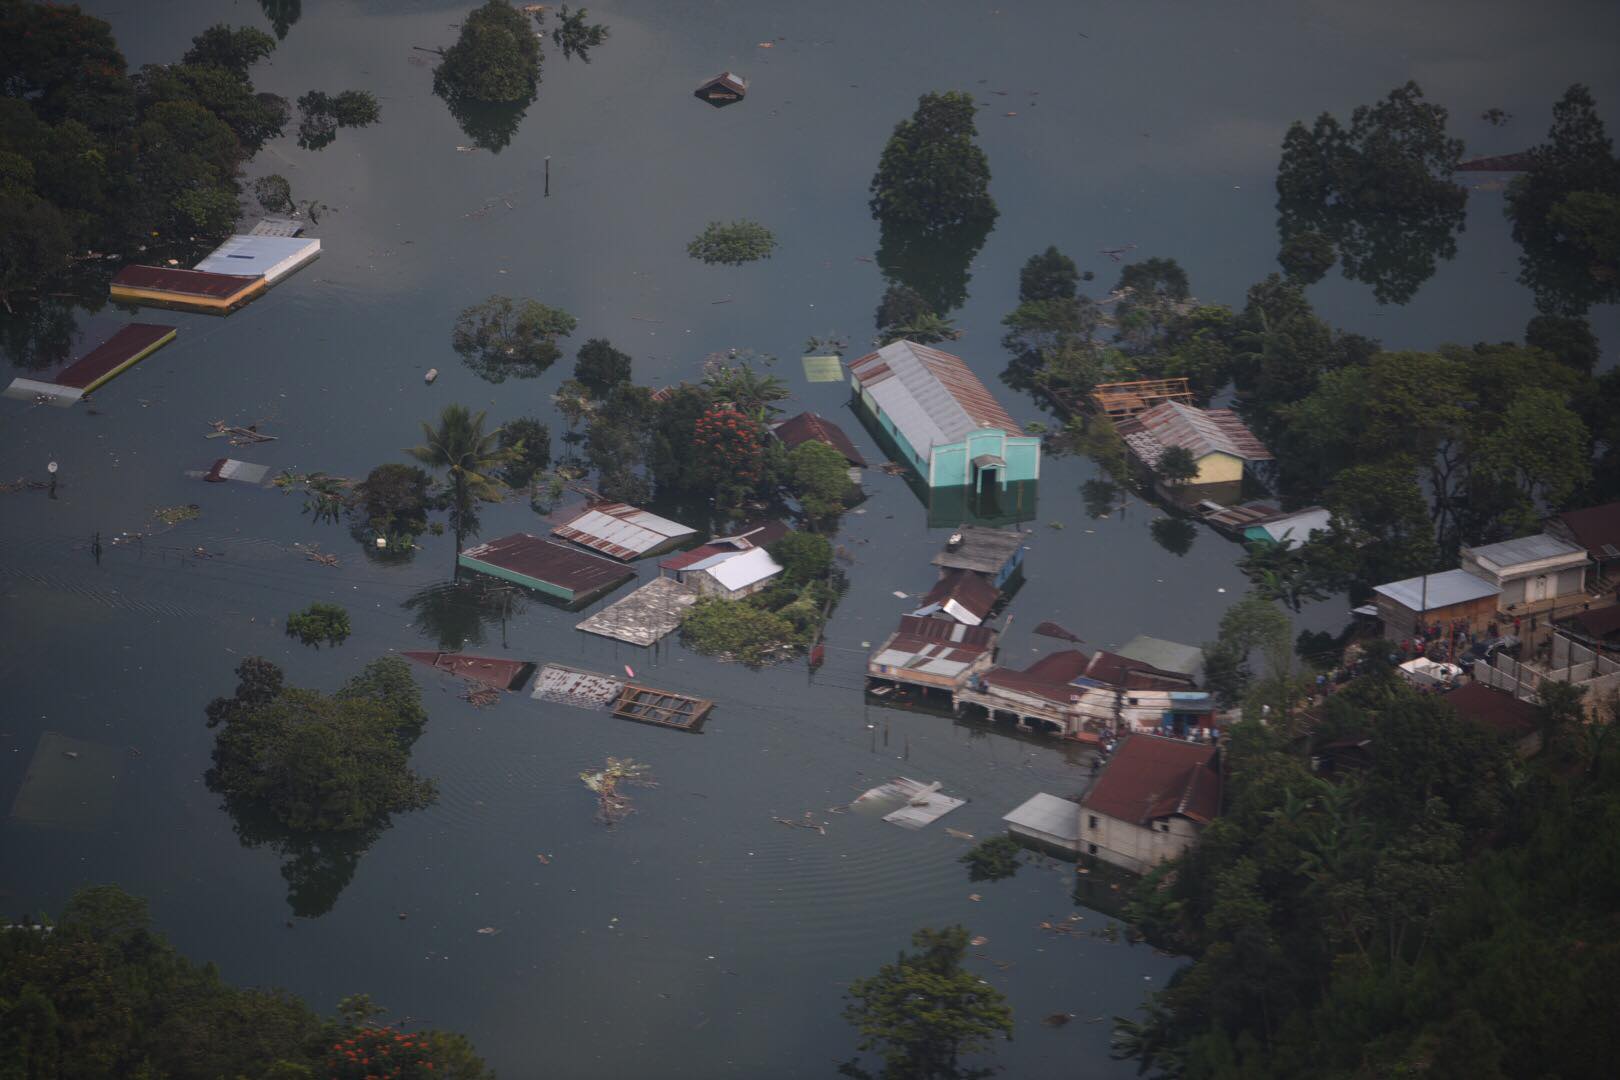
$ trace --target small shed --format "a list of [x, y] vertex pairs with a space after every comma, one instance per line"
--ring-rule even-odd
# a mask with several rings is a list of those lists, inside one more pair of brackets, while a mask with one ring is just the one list
[[751, 548], [726, 555], [716, 555], [713, 560], [690, 568], [685, 575], [685, 581], [702, 597], [717, 597], [725, 599], [738, 599], [762, 590], [785, 569], [763, 548]]
[[1551, 535], [1540, 534], [1483, 546], [1461, 549], [1461, 567], [1500, 588], [1499, 606], [1505, 611], [1519, 604], [1533, 604], [1583, 593], [1588, 553], [1581, 547]]
[[231, 236], [195, 266], [196, 270], [219, 274], [263, 276], [267, 285], [272, 285], [319, 256], [321, 247], [320, 239], [284, 235], [240, 234]]
[[176, 268], [134, 265], [124, 267], [113, 277], [109, 292], [113, 299], [141, 304], [178, 307], [217, 314], [227, 313], [251, 300], [268, 286], [261, 274], [237, 275]]
[[773, 425], [774, 435], [790, 450], [806, 442], [815, 441], [828, 445], [840, 453], [850, 465], [856, 468], [863, 468], [866, 462], [846, 433], [835, 424], [816, 413], [807, 411]]
[[1080, 808], [1075, 802], [1045, 793], [1038, 793], [1003, 817], [1012, 836], [1033, 841], [1044, 847], [1075, 855], [1080, 852]]
[[959, 569], [971, 571], [987, 578], [998, 590], [1021, 568], [1027, 549], [1027, 534], [1005, 530], [963, 524], [949, 536], [943, 550], [930, 561], [944, 571]]
[[696, 535], [696, 530], [624, 503], [606, 502], [588, 505], [569, 520], [553, 528], [552, 535], [627, 562], [669, 550], [687, 538]]
[[746, 96], [749, 84], [747, 78], [730, 71], [724, 71], [705, 80], [694, 90], [694, 96], [718, 108], [740, 101]]
[[1421, 624], [1465, 624], [1470, 631], [1482, 631], [1495, 619], [1501, 589], [1497, 586], [1461, 568], [1379, 585], [1374, 588], [1376, 608], [1388, 634], [1398, 638], [1413, 634]]
[[572, 604], [580, 604], [603, 594], [635, 576], [633, 569], [527, 533], [516, 533], [460, 552], [457, 562], [461, 567], [504, 579]]

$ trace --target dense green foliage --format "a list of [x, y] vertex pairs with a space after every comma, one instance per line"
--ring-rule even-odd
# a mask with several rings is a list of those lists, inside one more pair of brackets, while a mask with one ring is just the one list
[[527, 488], [550, 466], [551, 456], [550, 432], [547, 426], [534, 417], [524, 417], [506, 423], [499, 431], [499, 448], [513, 456], [500, 474], [503, 481], [513, 488]]
[[602, 44], [610, 34], [609, 28], [602, 24], [587, 23], [588, 9], [582, 7], [571, 11], [566, 3], [561, 5], [558, 14], [558, 26], [552, 30], [552, 42], [561, 49], [566, 60], [577, 55], [585, 64], [590, 62], [589, 50]]
[[873, 216], [885, 225], [940, 230], [968, 224], [993, 221], [998, 213], [988, 191], [990, 175], [987, 157], [976, 144], [975, 107], [971, 94], [964, 91], [922, 94], [914, 115], [898, 124], [885, 147], [871, 184]]
[[769, 554], [785, 569], [766, 589], [737, 600], [710, 598], [700, 600], [684, 615], [681, 630], [684, 641], [699, 652], [731, 658], [755, 666], [783, 658], [816, 642], [827, 614], [843, 583], [834, 571], [832, 545], [824, 535], [794, 531], [769, 546]]
[[503, 382], [508, 377], [531, 378], [543, 374], [562, 354], [556, 339], [572, 334], [578, 321], [566, 312], [531, 299], [519, 300], [497, 295], [461, 311], [452, 330], [451, 346], [475, 374], [493, 383]]
[[[325, 1018], [283, 991], [235, 987], [223, 981], [214, 965], [192, 963], [152, 929], [146, 902], [105, 884], [76, 892], [48, 930], [25, 927], [0, 930], [0, 1073], [9, 1078], [164, 1078], [168, 1080], [294, 1080], [319, 1076], [367, 1076], [351, 1070], [346, 1051], [357, 1046], [388, 1049], [388, 1054], [374, 1053], [372, 1075], [419, 1080], [429, 1077], [481, 1080], [492, 1076], [464, 1037], [434, 1030], [408, 1032], [379, 1024], [379, 1010], [364, 996], [344, 999], [336, 1017]], [[415, 1065], [389, 1073], [396, 1054]]]
[[419, 467], [389, 462], [375, 468], [355, 487], [353, 514], [363, 519], [372, 536], [408, 540], [420, 535], [428, 529], [428, 512], [432, 508], [431, 477]]
[[534, 98], [540, 79], [541, 53], [539, 39], [526, 18], [505, 0], [490, 0], [468, 13], [462, 23], [457, 42], [446, 50], [434, 73], [434, 91], [448, 100], [497, 104], [528, 102]]
[[1069, 300], [1077, 297], [1079, 273], [1074, 260], [1062, 253], [1054, 246], [1049, 246], [1044, 252], [1030, 257], [1020, 271], [1019, 298], [1021, 303], [1055, 300]]
[[786, 618], [754, 602], [752, 597], [736, 600], [710, 597], [700, 600], [686, 611], [681, 623], [682, 640], [698, 652], [733, 659], [754, 666], [779, 658], [803, 644], [793, 623]]
[[375, 95], [365, 91], [347, 90], [334, 96], [318, 91], [311, 91], [299, 97], [297, 104], [300, 114], [298, 140], [300, 147], [310, 150], [321, 150], [335, 139], [339, 127], [366, 127], [380, 119], [380, 107]]
[[969, 880], [975, 882], [1000, 880], [1015, 876], [1021, 863], [1023, 848], [1010, 837], [1002, 835], [988, 838], [980, 842], [957, 860], [969, 868]]
[[448, 508], [458, 553], [466, 536], [476, 535], [478, 524], [477, 507], [480, 502], [499, 502], [503, 494], [495, 478], [503, 469], [521, 457], [522, 448], [516, 445], [500, 446], [501, 429], [485, 431], [485, 412], [471, 413], [464, 405], [452, 404], [443, 408], [437, 427], [423, 421], [424, 444], [405, 450], [412, 458], [432, 469], [445, 471], [449, 491]]
[[315, 602], [299, 612], [290, 613], [287, 617], [285, 627], [287, 635], [297, 637], [303, 644], [318, 647], [322, 641], [332, 646], [340, 645], [351, 633], [350, 619], [346, 609], [339, 605]]
[[606, 339], [594, 338], [586, 341], [577, 352], [573, 377], [595, 397], [604, 398], [614, 388], [629, 381], [632, 373], [632, 358], [627, 354], [615, 348]]
[[773, 234], [761, 224], [747, 220], [739, 220], [728, 223], [710, 222], [702, 233], [687, 245], [687, 255], [708, 264], [738, 265], [770, 257], [777, 244]]
[[68, 270], [70, 254], [87, 250], [125, 254], [144, 246], [185, 255], [210, 245], [231, 230], [237, 218], [238, 167], [281, 130], [287, 119], [287, 102], [273, 95], [256, 93], [246, 74], [250, 67], [272, 51], [276, 42], [262, 31], [214, 26], [198, 36], [179, 64], [149, 65], [131, 75], [106, 23], [71, 7], [16, 0], [0, 0], [0, 302], [31, 291]]
[[1620, 163], [1588, 87], [1576, 83], [1554, 106], [1554, 119], [1546, 143], [1531, 150], [1529, 171], [1514, 180], [1508, 192], [1506, 212], [1513, 223], [1513, 236], [1522, 248], [1520, 280], [1536, 293], [1538, 306], [1545, 312], [1578, 315], [1594, 303], [1612, 303], [1620, 299]]
[[[901, 953], [895, 962], [883, 965], [876, 975], [855, 980], [848, 991], [845, 1017], [860, 1032], [859, 1050], [877, 1051], [884, 1065], [876, 1077], [882, 1080], [965, 1080], [992, 1075], [994, 1068], [965, 1066], [960, 1059], [989, 1051], [997, 1037], [1011, 1039], [1013, 1013], [1000, 992], [961, 966], [968, 942], [968, 932], [959, 925], [938, 930], [923, 928], [912, 936], [915, 952]], [[854, 1060], [840, 1067], [844, 1076], [875, 1078]]]
[[813, 440], [801, 444], [789, 452], [787, 473], [788, 487], [799, 503], [810, 522], [817, 527], [833, 524], [850, 500], [853, 488], [848, 474], [849, 464], [841, 453], [825, 443]]
[[263, 807], [284, 827], [303, 834], [364, 829], [391, 814], [424, 807], [435, 799], [434, 785], [409, 771], [409, 753], [427, 718], [406, 661], [390, 657], [374, 661], [332, 695], [284, 685], [280, 669], [254, 657], [237, 668], [240, 684], [233, 698], [217, 698], [207, 706], [208, 726], [218, 729], [207, 785], [230, 804]]
[[1281, 260], [1290, 274], [1309, 284], [1319, 279], [1331, 264], [1330, 250], [1336, 248], [1346, 277], [1370, 284], [1379, 302], [1405, 303], [1434, 271], [1436, 259], [1450, 259], [1456, 252], [1455, 234], [1462, 229], [1467, 191], [1450, 180], [1461, 158], [1464, 143], [1446, 135], [1447, 110], [1425, 101], [1417, 83], [1409, 82], [1375, 105], [1357, 107], [1347, 128], [1327, 112], [1320, 115], [1310, 129], [1297, 121], [1286, 135], [1277, 179]]
[[[1116, 1023], [1116, 1051], [1163, 1075], [1199, 1080], [1384, 1076], [1567, 1077], [1607, 1075], [1620, 1038], [1612, 1021], [1612, 989], [1620, 975], [1620, 858], [1613, 838], [1620, 823], [1620, 751], [1611, 710], [1601, 723], [1580, 724], [1578, 704], [1549, 697], [1543, 707], [1550, 750], [1520, 765], [1494, 735], [1456, 718], [1441, 697], [1419, 694], [1387, 671], [1365, 674], [1329, 698], [1312, 737], [1293, 738], [1279, 725], [1241, 724], [1227, 741], [1225, 814], [1204, 832], [1197, 849], [1143, 879], [1133, 912], [1150, 939], [1191, 952], [1195, 961], [1149, 1002], [1144, 1020]], [[1371, 765], [1323, 777], [1308, 768], [1310, 748], [1346, 736], [1371, 739]]]

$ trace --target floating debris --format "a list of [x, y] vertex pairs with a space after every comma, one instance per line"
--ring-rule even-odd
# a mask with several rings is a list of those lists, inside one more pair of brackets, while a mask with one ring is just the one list
[[989, 939], [983, 935], [977, 935], [970, 939], [970, 944], [977, 947], [987, 944]]
[[796, 820], [773, 816], [772, 820], [785, 826], [815, 831], [824, 836], [826, 835], [826, 824], [814, 822], [812, 811], [805, 811], [802, 820]]
[[199, 518], [202, 514], [199, 504], [188, 504], [156, 509], [152, 515], [166, 525], [173, 526], [181, 523]]
[[581, 773], [580, 778], [598, 797], [598, 820], [610, 826], [622, 820], [634, 811], [630, 798], [618, 790], [621, 785], [657, 786], [647, 775], [649, 767], [630, 760], [608, 757], [603, 768], [596, 772]]

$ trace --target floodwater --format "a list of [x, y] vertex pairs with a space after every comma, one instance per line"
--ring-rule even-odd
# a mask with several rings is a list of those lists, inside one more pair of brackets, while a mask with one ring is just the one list
[[[1610, 5], [1262, 3], [1235, 13], [1180, 4], [728, 3], [592, 4], [613, 35], [586, 64], [549, 53], [540, 94], [501, 153], [476, 150], [436, 97], [419, 47], [447, 44], [466, 4], [367, 1], [307, 6], [255, 82], [283, 95], [364, 87], [381, 97], [383, 122], [312, 154], [283, 138], [252, 164], [323, 204], [321, 260], [230, 318], [146, 312], [181, 327], [180, 339], [69, 412], [0, 401], [0, 475], [43, 479], [47, 460], [60, 462], [60, 491], [0, 494], [0, 797], [8, 807], [45, 732], [114, 749], [87, 756], [82, 798], [36, 792], [28, 806], [68, 806], [72, 829], [8, 818], [0, 827], [0, 901], [6, 909], [57, 908], [75, 886], [109, 880], [150, 898], [159, 927], [237, 982], [282, 985], [322, 1007], [365, 990], [398, 1012], [468, 1032], [504, 1076], [826, 1077], [855, 1047], [840, 1013], [842, 989], [893, 956], [916, 927], [959, 921], [990, 940], [969, 963], [1011, 998], [1019, 1029], [996, 1059], [1020, 1076], [1132, 1076], [1107, 1056], [1108, 1023], [1172, 973], [1175, 960], [1100, 938], [1046, 936], [1036, 924], [1070, 914], [1071, 869], [1031, 866], [1006, 883], [969, 884], [946, 826], [986, 836], [1032, 792], [1074, 793], [1090, 773], [1083, 754], [862, 702], [861, 659], [932, 577], [928, 559], [944, 537], [903, 481], [872, 471], [864, 512], [845, 518], [851, 588], [828, 630], [829, 664], [813, 678], [798, 664], [752, 673], [667, 646], [655, 654], [575, 632], [577, 616], [534, 602], [481, 618], [444, 590], [454, 555], [443, 537], [400, 566], [371, 562], [340, 527], [312, 523], [294, 495], [185, 478], [224, 453], [281, 468], [359, 475], [418, 440], [418, 423], [454, 400], [487, 409], [495, 422], [535, 413], [563, 430], [548, 401], [567, 364], [531, 381], [479, 382], [447, 349], [454, 314], [492, 292], [534, 297], [579, 317], [575, 343], [600, 335], [633, 354], [641, 382], [695, 379], [704, 354], [734, 347], [774, 354], [799, 407], [835, 417], [869, 451], [839, 384], [808, 385], [796, 357], [812, 333], [865, 341], [882, 287], [865, 190], [887, 132], [924, 90], [973, 89], [1002, 217], [971, 265], [959, 349], [1020, 420], [1042, 418], [1032, 400], [1000, 386], [999, 318], [1014, 305], [1022, 260], [1054, 242], [1111, 285], [1110, 247], [1178, 258], [1201, 298], [1231, 303], [1274, 266], [1273, 168], [1288, 121], [1373, 100], [1411, 77], [1449, 108], [1472, 153], [1516, 151], [1542, 137], [1552, 101], [1570, 81], [1589, 81], [1612, 122], [1620, 118]], [[230, 819], [202, 784], [211, 742], [201, 711], [248, 654], [275, 659], [293, 683], [331, 688], [373, 655], [460, 639], [487, 652], [617, 671], [718, 700], [705, 735], [687, 736], [514, 696], [480, 712], [422, 671], [431, 720], [413, 764], [440, 784], [440, 800], [361, 845], [295, 850]], [[1028, 631], [1053, 618], [1102, 648], [1144, 633], [1198, 643], [1242, 588], [1234, 546], [1203, 530], [1179, 556], [1153, 541], [1156, 510], [1136, 500], [1094, 520], [1079, 491], [1095, 471], [1085, 460], [1048, 458], [1004, 656], [1015, 663], [1053, 645]], [[1327, 319], [1402, 348], [1517, 337], [1532, 310], [1495, 190], [1475, 190], [1457, 255], [1404, 306], [1386, 307], [1336, 273], [1311, 292]], [[192, 35], [217, 20], [267, 27], [258, 4], [83, 4], [110, 19], [132, 65], [175, 59]], [[922, 833], [826, 810], [897, 774], [939, 781], [968, 804]], [[683, 247], [709, 220], [760, 219], [782, 242], [772, 260], [742, 268], [703, 267]], [[633, 791], [638, 813], [608, 829], [578, 777], [611, 754], [648, 763], [658, 786]], [[344, 604], [355, 635], [338, 650], [306, 651], [282, 636], [281, 619], [315, 599]], [[698, 79], [730, 67], [753, 80], [746, 102], [717, 112], [690, 97]], [[202, 437], [212, 419], [260, 423], [278, 442], [233, 451]], [[517, 500], [484, 513], [484, 537], [545, 525]], [[153, 508], [196, 502], [201, 518], [153, 534]], [[1309, 609], [1300, 624], [1336, 628], [1342, 602]], [[809, 811], [828, 823], [826, 836], [776, 823]], [[79, 321], [87, 338], [123, 317], [106, 308]], [[1609, 350], [1620, 329], [1608, 308], [1593, 317]], [[1474, 119], [1490, 106], [1516, 114], [1502, 130]], [[336, 568], [307, 560], [295, 543], [339, 554]], [[109, 543], [123, 531], [152, 533], [140, 546]], [[1038, 1022], [1055, 1011], [1078, 1018], [1057, 1030]]]

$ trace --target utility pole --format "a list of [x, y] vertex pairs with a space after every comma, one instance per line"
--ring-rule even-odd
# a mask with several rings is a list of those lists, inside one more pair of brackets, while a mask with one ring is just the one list
[[549, 169], [550, 155], [544, 157], [544, 197], [549, 197]]

